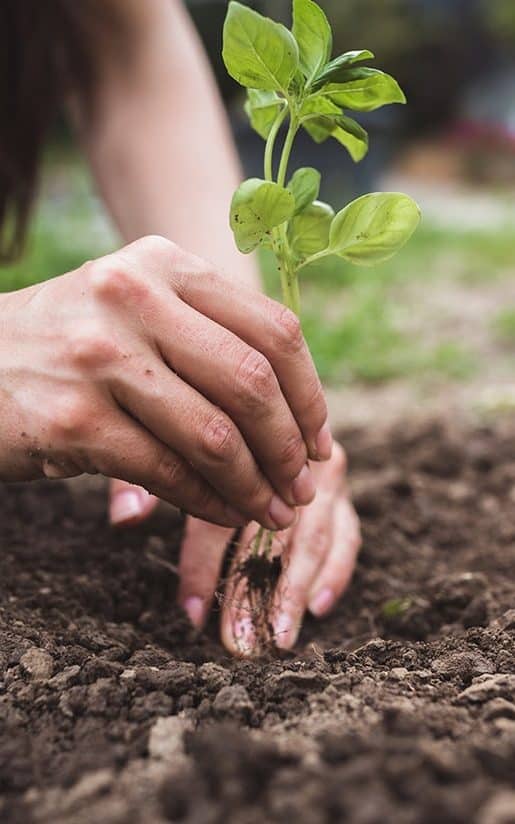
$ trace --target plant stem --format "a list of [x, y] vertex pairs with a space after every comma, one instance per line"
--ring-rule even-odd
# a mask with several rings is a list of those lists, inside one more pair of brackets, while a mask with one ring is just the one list
[[298, 271], [307, 266], [317, 261], [329, 256], [332, 253], [326, 249], [325, 249], [305, 259], [298, 267]]
[[[279, 264], [283, 297], [283, 302], [298, 315], [300, 311], [300, 296], [297, 277], [290, 254], [286, 226], [282, 225], [278, 228], [275, 238], [274, 250]], [[295, 137], [300, 126], [295, 111], [290, 111], [290, 119], [288, 131], [282, 151], [278, 173], [277, 183], [281, 186], [285, 185], [289, 161]]]
[[298, 314], [298, 310], [293, 309], [294, 300], [291, 291], [291, 285], [292, 277], [290, 267], [290, 263], [285, 248], [284, 240], [287, 239], [284, 227], [278, 227], [272, 231], [272, 247], [277, 263], [281, 284], [283, 303]]
[[288, 241], [286, 228], [284, 225], [278, 228], [278, 238], [279, 242], [276, 254], [279, 264], [283, 297], [283, 301], [295, 314], [299, 315], [300, 311], [300, 296], [297, 275], [292, 263]]
[[297, 117], [294, 112], [291, 112], [289, 126], [281, 157], [277, 181], [280, 186], [284, 186], [285, 184], [288, 165], [295, 137], [299, 128]]
[[[300, 311], [300, 297], [297, 274], [292, 258], [288, 241], [286, 224], [271, 230], [272, 245], [279, 269], [284, 304], [298, 315]], [[293, 143], [299, 127], [299, 122], [294, 112], [291, 111], [291, 102], [289, 107], [285, 107], [278, 115], [269, 134], [266, 144], [264, 162], [264, 174], [267, 181], [273, 182], [273, 156], [276, 140], [289, 108], [290, 112], [290, 120], [287, 134], [281, 155], [277, 181], [279, 185], [284, 187]], [[260, 527], [252, 543], [251, 551], [253, 555], [259, 555], [261, 547], [264, 546], [264, 555], [268, 558], [271, 554], [273, 539], [273, 533]]]
[[252, 555], [258, 555], [260, 547], [263, 537], [266, 533], [264, 527], [259, 527], [258, 531], [252, 543]]
[[269, 181], [273, 181], [273, 156], [276, 139], [282, 124], [286, 116], [288, 109], [286, 105], [279, 113], [273, 125], [267, 140], [266, 145], [264, 159], [264, 170], [265, 180]]

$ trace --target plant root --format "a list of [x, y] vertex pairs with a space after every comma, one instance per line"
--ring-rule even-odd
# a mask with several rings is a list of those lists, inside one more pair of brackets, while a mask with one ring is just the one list
[[270, 618], [273, 608], [276, 588], [282, 569], [281, 556], [275, 556], [271, 557], [266, 554], [253, 554], [242, 561], [233, 572], [235, 589], [242, 592], [241, 600], [245, 605], [251, 619], [253, 631], [255, 638], [255, 654], [260, 655], [275, 649], [275, 633]]

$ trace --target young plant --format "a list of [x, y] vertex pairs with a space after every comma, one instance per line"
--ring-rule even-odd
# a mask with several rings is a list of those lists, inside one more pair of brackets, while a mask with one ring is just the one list
[[[345, 110], [368, 112], [387, 104], [405, 103], [406, 99], [395, 79], [378, 69], [359, 65], [375, 56], [368, 50], [350, 51], [331, 60], [332, 32], [325, 13], [313, 0], [293, 0], [293, 26], [292, 31], [237, 2], [230, 2], [224, 28], [223, 58], [229, 74], [247, 89], [246, 111], [252, 126], [266, 142], [263, 179], [248, 179], [237, 189], [231, 205], [230, 222], [239, 250], [248, 254], [260, 246], [272, 247], [280, 270], [284, 302], [298, 314], [300, 307], [298, 274], [307, 265], [330, 255], [342, 257], [358, 265], [367, 266], [387, 260], [407, 242], [420, 221], [420, 209], [408, 196], [397, 193], [375, 193], [360, 197], [335, 215], [331, 207], [319, 201], [320, 173], [314, 168], [299, 168], [287, 182], [288, 163], [296, 135], [303, 128], [318, 144], [333, 137], [347, 150], [356, 163], [368, 152], [368, 134]], [[288, 121], [278, 167], [274, 172], [274, 152], [283, 124]]]
[[[401, 193], [374, 193], [358, 198], [336, 214], [329, 205], [318, 200], [321, 176], [315, 168], [300, 168], [288, 179], [289, 160], [296, 136], [302, 128], [318, 143], [334, 138], [346, 149], [355, 162], [361, 161], [368, 151], [368, 134], [346, 111], [369, 112], [387, 104], [406, 103], [406, 98], [394, 78], [377, 69], [361, 65], [375, 56], [368, 50], [350, 51], [332, 59], [332, 31], [324, 11], [312, 0], [293, 0], [293, 31], [235, 1], [229, 3], [223, 36], [223, 58], [229, 74], [247, 90], [246, 112], [255, 131], [266, 141], [263, 177], [246, 180], [235, 192], [230, 209], [230, 223], [240, 252], [249, 253], [261, 246], [273, 249], [277, 261], [284, 303], [298, 314], [300, 310], [299, 274], [303, 268], [328, 256], [341, 257], [357, 265], [368, 266], [387, 260], [407, 242], [419, 223], [421, 211], [412, 199]], [[253, 544], [252, 558], [270, 556], [271, 536], [261, 529]], [[279, 139], [282, 143], [277, 165], [276, 154]]]

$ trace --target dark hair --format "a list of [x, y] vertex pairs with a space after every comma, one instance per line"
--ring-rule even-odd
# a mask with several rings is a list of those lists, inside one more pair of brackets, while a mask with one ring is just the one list
[[8, 260], [19, 254], [22, 248], [38, 180], [41, 155], [45, 140], [59, 110], [67, 97], [77, 90], [86, 101], [95, 79], [96, 51], [102, 48], [108, 30], [114, 26], [111, 4], [104, 0], [0, 0], [0, 260]]

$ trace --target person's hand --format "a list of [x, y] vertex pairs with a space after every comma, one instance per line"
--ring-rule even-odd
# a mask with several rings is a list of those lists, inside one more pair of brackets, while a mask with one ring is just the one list
[[[135, 484], [196, 516], [227, 527], [238, 527], [254, 519], [269, 529], [288, 527], [295, 519], [295, 505], [307, 504], [315, 493], [306, 458], [328, 459], [332, 448], [325, 403], [319, 380], [295, 317], [276, 302], [224, 279], [207, 265], [161, 237], [148, 237], [51, 281], [0, 297], [0, 382], [3, 412], [0, 421], [0, 479], [25, 480], [40, 477], [59, 478], [97, 472]], [[127, 501], [117, 497], [118, 520]]]
[[[296, 642], [304, 614], [308, 609], [315, 617], [322, 617], [330, 612], [350, 581], [361, 542], [359, 523], [347, 493], [345, 472], [346, 468], [345, 454], [339, 445], [335, 444], [330, 462], [312, 466], [317, 488], [316, 497], [310, 505], [299, 510], [298, 520], [293, 527], [277, 534], [274, 551], [282, 554], [283, 573], [278, 585], [270, 621], [274, 629], [276, 646], [289, 650]], [[216, 593], [221, 593], [221, 635], [225, 646], [236, 655], [252, 655], [255, 642], [253, 620], [249, 605], [240, 593], [245, 588], [241, 581], [230, 576], [225, 588], [219, 577], [228, 544], [233, 536], [233, 530], [222, 528], [194, 518], [187, 518], [179, 565], [180, 580], [178, 598], [193, 624], [200, 629], [206, 622]], [[244, 530], [233, 565], [234, 571], [246, 556], [257, 527], [251, 524]], [[111, 487], [111, 512], [118, 496], [139, 494], [139, 490], [133, 489], [118, 481], [113, 481]], [[151, 496], [142, 498], [144, 506], [139, 515], [128, 519], [125, 523], [136, 523], [149, 515], [158, 501]]]
[[[292, 527], [275, 535], [272, 553], [281, 556], [282, 569], [269, 615], [275, 645], [281, 649], [290, 650], [296, 643], [306, 610], [319, 619], [329, 614], [350, 582], [361, 543], [359, 521], [348, 495], [346, 479], [346, 456], [341, 446], [335, 443], [330, 461], [313, 467], [317, 488], [316, 497], [310, 505], [298, 510], [298, 520]], [[248, 603], [246, 582], [230, 575], [223, 599], [221, 634], [225, 646], [235, 654], [252, 655], [256, 642], [252, 608]], [[251, 525], [244, 530], [233, 564], [233, 569], [238, 569], [248, 553], [257, 525]], [[187, 577], [183, 574], [183, 587]]]

